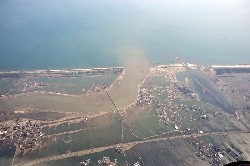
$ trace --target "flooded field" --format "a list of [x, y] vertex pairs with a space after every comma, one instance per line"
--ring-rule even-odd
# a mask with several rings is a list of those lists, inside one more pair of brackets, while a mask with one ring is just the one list
[[103, 160], [103, 157], [109, 157], [109, 159], [112, 163], [113, 162], [116, 160], [118, 165], [126, 165], [127, 162], [132, 163], [131, 160], [131, 156], [128, 157], [123, 154], [114, 152], [114, 149], [110, 150], [106, 150], [101, 152], [98, 152], [82, 156], [72, 157], [64, 159], [53, 161], [45, 162], [47, 163], [38, 164], [38, 166], [55, 166], [59, 165], [64, 166], [73, 165], [77, 165], [82, 161], [90, 160], [90, 162], [89, 166], [98, 166], [101, 164], [97, 162]]
[[95, 75], [91, 76], [71, 77], [40, 77], [24, 78], [26, 79], [20, 78], [11, 78], [0, 80], [0, 94], [5, 95], [11, 95], [18, 94], [26, 92], [42, 91], [49, 92], [55, 92], [64, 94], [75, 95], [80, 95], [85, 94], [90, 91], [92, 90], [93, 92], [95, 86], [100, 85], [98, 86], [103, 86], [107, 87], [111, 85], [111, 83], [120, 75], [116, 74], [112, 74], [108, 75]]
[[[83, 112], [87, 113], [104, 111], [113, 109], [115, 108], [105, 91], [97, 92], [86, 94], [80, 96], [76, 95], [65, 95], [57, 93], [50, 94], [44, 93], [34, 93], [29, 94], [24, 93], [22, 97], [14, 97], [0, 103], [0, 110], [8, 109], [22, 105], [28, 103], [45, 110], [51, 110], [65, 112]], [[132, 103], [136, 98], [138, 91], [138, 84], [141, 83], [148, 73], [149, 66], [145, 58], [141, 55], [134, 55], [135, 57], [131, 56], [135, 53], [132, 50], [132, 54], [128, 57], [134, 58], [133, 63], [129, 63], [131, 59], [127, 59], [125, 71], [125, 74], [121, 76], [121, 80], [117, 80], [114, 84], [114, 88], [109, 91], [109, 93], [112, 98], [117, 106], [120, 107], [128, 105]], [[137, 62], [138, 56], [142, 59]], [[137, 53], [137, 50], [134, 51]]]
[[[231, 114], [235, 114], [236, 107], [235, 106], [232, 102], [226, 95], [226, 94], [222, 92], [220, 88], [209, 78], [210, 77], [205, 75], [200, 72], [193, 70], [189, 70], [189, 73], [192, 80], [191, 79], [192, 82], [190, 84], [199, 95], [202, 101], [207, 102], [216, 106]], [[205, 90], [208, 90], [212, 92], [210, 94], [206, 93], [205, 92], [204, 94]]]
[[[89, 162], [89, 165], [105, 165], [107, 161], [112, 162], [117, 165], [132, 165], [137, 162], [146, 165], [166, 165], [166, 163], [185, 165], [185, 163], [194, 164], [195, 160], [203, 160], [201, 156], [197, 155], [197, 146], [192, 146], [203, 141], [201, 148], [206, 147], [208, 143], [216, 145], [216, 140], [209, 136], [224, 133], [242, 132], [247, 129], [247, 118], [249, 114], [245, 113], [245, 119], [241, 118], [242, 122], [235, 120], [236, 118], [226, 112], [218, 105], [206, 101], [202, 96], [205, 88], [211, 87], [205, 83], [204, 88], [201, 84], [204, 78], [198, 74], [188, 75], [189, 79], [185, 79], [187, 75], [184, 68], [176, 68], [170, 67], [166, 69], [164, 68], [150, 69], [149, 73], [143, 73], [142, 70], [137, 70], [140, 76], [148, 74], [147, 76], [139, 86], [129, 82], [132, 78], [136, 79], [131, 70], [126, 73], [129, 77], [125, 77], [122, 81], [118, 79], [113, 84], [114, 88], [108, 91], [85, 94], [82, 96], [64, 96], [60, 94], [42, 94], [31, 96], [26, 96], [8, 100], [0, 107], [11, 108], [15, 111], [30, 110], [29, 114], [33, 113], [34, 118], [39, 120], [42, 136], [39, 146], [34, 146], [30, 148], [23, 148], [6, 149], [11, 143], [6, 141], [1, 146], [6, 153], [0, 152], [1, 157], [6, 157], [6, 154], [14, 156], [13, 164], [25, 163], [31, 161], [37, 162], [37, 165], [61, 165], [78, 164], [81, 162]], [[133, 101], [132, 105], [125, 105], [116, 109], [112, 101], [118, 105], [120, 101], [126, 102]], [[131, 99], [125, 99], [119, 98], [123, 90], [125, 95], [130, 95]], [[197, 93], [189, 88], [197, 88], [197, 86], [201, 86], [202, 89]], [[121, 146], [124, 150], [116, 151], [117, 146]], [[137, 94], [136, 100], [132, 100], [133, 93]], [[43, 110], [53, 110], [58, 112], [40, 111]], [[195, 139], [204, 135], [208, 136], [200, 139]], [[22, 105], [28, 100], [31, 104]], [[148, 157], [154, 157], [154, 159], [149, 161]], [[194, 158], [194, 160], [184, 160], [187, 158]], [[167, 159], [172, 155], [175, 159]], [[212, 161], [217, 162], [216, 156]], [[196, 87], [191, 85], [195, 82]], [[142, 78], [137, 78], [137, 82]], [[177, 73], [181, 73], [178, 77]], [[201, 153], [208, 153], [203, 151]]]
[[165, 87], [169, 85], [169, 84], [164, 76], [156, 76], [152, 77], [152, 78], [150, 83], [155, 86], [160, 87]]
[[184, 82], [187, 77], [188, 77], [188, 74], [185, 70], [184, 72], [180, 72], [176, 73], [176, 77], [178, 81]]

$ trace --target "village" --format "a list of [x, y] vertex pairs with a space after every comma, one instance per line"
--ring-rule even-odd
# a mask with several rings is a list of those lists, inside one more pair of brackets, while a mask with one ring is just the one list
[[204, 160], [209, 160], [210, 165], [215, 166], [222, 166], [229, 162], [244, 161], [245, 159], [245, 158], [242, 151], [239, 149], [235, 147], [230, 147], [233, 149], [228, 148], [224, 148], [220, 146], [209, 143], [201, 139], [193, 139], [187, 142], [196, 149], [194, 152], [196, 155]]
[[41, 139], [44, 134], [41, 130], [40, 125], [35, 122], [32, 121], [34, 120], [22, 119], [17, 119], [14, 121], [5, 122], [1, 124], [0, 133], [0, 144], [1, 146], [7, 143], [9, 143], [10, 148], [14, 146], [18, 149], [22, 150], [26, 150], [38, 147], [42, 146], [41, 145]]
[[[217, 130], [211, 129], [207, 129], [205, 125], [223, 117], [222, 110], [213, 108], [209, 103], [202, 104], [195, 104], [200, 102], [199, 95], [189, 87], [189, 81], [187, 77], [185, 77], [180, 80], [177, 75], [179, 73], [186, 72], [185, 66], [184, 68], [182, 64], [176, 64], [172, 65], [161, 65], [150, 69], [149, 73], [142, 83], [138, 85], [138, 95], [135, 101], [126, 107], [117, 108], [115, 102], [107, 90], [109, 87], [98, 84], [92, 85], [90, 90], [95, 92], [104, 91], [109, 98], [108, 102], [112, 102], [115, 108], [112, 112], [119, 112], [122, 118], [127, 110], [133, 110], [135, 107], [143, 109], [151, 108], [150, 110], [158, 120], [159, 122], [164, 124], [167, 131], [156, 130], [154, 134], [149, 137], [139, 137], [133, 128], [128, 128], [132, 135], [139, 139], [145, 140], [149, 140], [153, 138], [170, 137], [185, 138], [189, 137], [186, 141], [196, 149], [194, 152], [200, 159], [208, 161], [212, 165], [216, 166], [222, 165], [230, 161], [238, 161], [244, 159], [244, 153], [238, 148], [229, 149], [215, 145], [213, 142], [205, 142], [192, 136], [201, 136], [204, 134], [216, 132]], [[3, 123], [0, 132], [0, 145], [5, 147], [7, 143], [12, 147], [16, 147], [18, 151], [26, 151], [30, 149], [38, 148], [39, 149], [47, 144], [40, 140], [45, 136], [52, 140], [51, 143], [59, 141], [59, 137], [55, 134], [46, 136], [41, 130], [46, 126], [40, 126], [39, 123], [31, 119], [16, 119], [16, 120]], [[100, 165], [119, 165], [118, 159], [112, 159], [108, 156], [104, 156], [99, 160], [94, 162]], [[74, 123], [78, 123], [77, 117], [72, 121], [65, 118], [61, 122], [60, 118], [55, 124], [52, 123], [48, 125], [56, 127], [62, 123], [66, 124], [67, 122]], [[116, 146], [113, 152], [117, 154], [121, 153], [125, 155], [126, 152], [124, 151], [123, 146]], [[78, 162], [79, 165], [84, 166], [90, 165], [93, 160], [87, 159]], [[211, 96], [211, 90], [203, 88], [201, 92]], [[87, 125], [91, 122], [91, 118], [84, 118], [84, 121], [80, 122]], [[123, 118], [119, 119], [125, 126], [129, 126], [128, 122]], [[62, 141], [66, 144], [71, 144], [72, 138], [64, 140]], [[74, 153], [67, 149], [66, 154], [70, 156]], [[133, 166], [139, 166], [142, 164], [137, 161]], [[225, 131], [228, 130], [232, 130], [229, 125]], [[218, 131], [224, 126], [218, 126]], [[82, 131], [81, 130], [72, 131], [72, 133]], [[122, 140], [124, 136], [123, 128], [122, 131]], [[89, 149], [93, 152], [96, 147]], [[62, 135], [66, 133], [58, 133]], [[41, 86], [45, 85], [41, 83]]]

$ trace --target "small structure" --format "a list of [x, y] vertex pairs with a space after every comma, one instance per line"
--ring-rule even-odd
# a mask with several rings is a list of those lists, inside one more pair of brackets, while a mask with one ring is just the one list
[[103, 157], [102, 161], [100, 162], [104, 165], [109, 165], [110, 164], [110, 160], [109, 157]]
[[221, 152], [218, 152], [218, 156], [221, 158], [223, 158], [224, 157]]
[[90, 162], [90, 159], [87, 160], [79, 162], [80, 166], [88, 166]]
[[119, 146], [118, 145], [115, 149], [116, 153], [123, 153], [123, 147]]
[[52, 137], [52, 141], [56, 141], [57, 140], [56, 137]]
[[206, 115], [202, 115], [201, 118], [202, 119], [207, 119], [207, 116]]
[[137, 161], [138, 162], [134, 163], [134, 166], [140, 166], [139, 162]]
[[175, 124], [175, 129], [178, 130], [178, 126], [176, 125]]

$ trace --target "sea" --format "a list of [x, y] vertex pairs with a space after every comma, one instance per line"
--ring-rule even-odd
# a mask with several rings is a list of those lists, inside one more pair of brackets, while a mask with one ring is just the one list
[[131, 50], [139, 50], [152, 65], [174, 63], [175, 57], [177, 57], [184, 62], [207, 65], [218, 64], [250, 64], [250, 1], [246, 0], [225, 0], [221, 1], [209, 0], [191, 0], [187, 1], [173, 0], [123, 0], [125, 1], [117, 0], [0, 0], [0, 70], [23, 70], [54, 69], [64, 69], [85, 68], [119, 66], [123, 66], [122, 56], [131, 56]]

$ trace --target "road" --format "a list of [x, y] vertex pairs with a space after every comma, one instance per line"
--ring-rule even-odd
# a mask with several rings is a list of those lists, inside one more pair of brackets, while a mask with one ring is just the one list
[[13, 166], [31, 166], [40, 163], [49, 161], [62, 159], [71, 157], [76, 156], [80, 156], [89, 154], [103, 151], [109, 149], [113, 149], [118, 146], [122, 146], [124, 150], [124, 151], [128, 150], [137, 144], [141, 144], [143, 143], [159, 141], [166, 140], [171, 140], [179, 138], [181, 138], [196, 137], [210, 135], [224, 135], [229, 134], [246, 133], [250, 133], [249, 131], [228, 131], [226, 132], [218, 132], [202, 133], [198, 133], [182, 135], [174, 136], [159, 138], [144, 140], [130, 142], [117, 144], [112, 145], [108, 146], [101, 147], [90, 149], [74, 152], [72, 152], [60, 155], [52, 156], [31, 161], [25, 163], [21, 163]]

